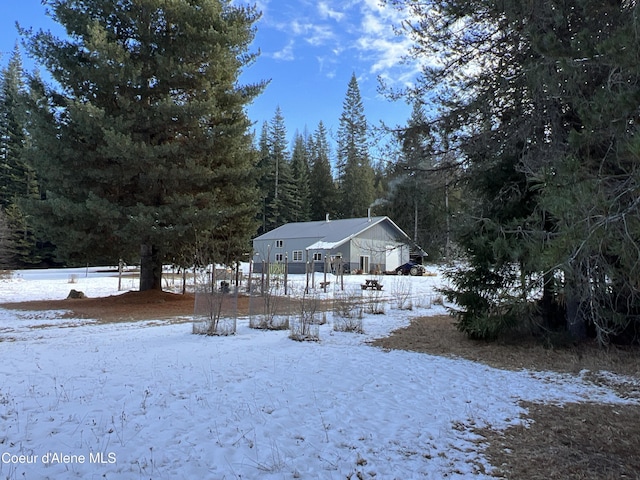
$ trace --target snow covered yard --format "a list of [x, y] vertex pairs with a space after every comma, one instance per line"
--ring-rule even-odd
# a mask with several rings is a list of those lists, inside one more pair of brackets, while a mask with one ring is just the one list
[[[331, 314], [320, 330], [320, 342], [296, 342], [288, 338], [288, 331], [250, 330], [247, 319], [240, 319], [235, 337], [193, 336], [190, 324], [147, 321], [107, 324], [64, 318], [60, 312], [19, 312], [0, 309], [0, 478], [80, 478], [327, 479], [488, 478], [489, 469], [470, 427], [503, 428], [520, 420], [520, 400], [560, 403], [586, 401], [622, 403], [615, 393], [574, 376], [542, 372], [497, 370], [478, 363], [402, 351], [385, 352], [366, 343], [408, 323], [410, 316], [442, 313], [441, 307], [396, 310], [391, 299], [383, 315], [364, 315], [364, 335], [333, 331]], [[116, 277], [78, 272], [75, 284], [69, 285], [69, 271], [51, 271], [47, 274], [22, 272], [13, 279], [0, 281], [0, 297], [4, 302], [65, 297], [71, 287], [91, 295], [114, 295], [117, 289]], [[431, 295], [439, 277], [405, 278], [417, 298]], [[385, 291], [391, 292], [394, 277], [384, 277]], [[356, 289], [363, 277], [345, 277]]]

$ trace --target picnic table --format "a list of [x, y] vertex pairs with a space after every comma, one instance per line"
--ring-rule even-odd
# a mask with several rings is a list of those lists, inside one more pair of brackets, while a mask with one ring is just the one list
[[383, 286], [384, 285], [380, 284], [378, 280], [374, 279], [367, 279], [364, 284], [361, 285], [362, 290], [368, 290], [366, 289], [377, 290], [382, 290]]

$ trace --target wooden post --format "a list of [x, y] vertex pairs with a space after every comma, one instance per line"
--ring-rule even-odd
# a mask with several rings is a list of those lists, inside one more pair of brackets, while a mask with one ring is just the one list
[[306, 294], [310, 293], [309, 292], [309, 272], [310, 268], [309, 257], [309, 252], [307, 249], [306, 251], [305, 273], [306, 278], [305, 293]]
[[325, 253], [324, 262], [324, 271], [323, 288], [325, 294], [327, 290], [327, 273], [328, 261], [328, 257]]
[[123, 260], [121, 259], [119, 259], [118, 272], [119, 272], [118, 279], [118, 291], [122, 290], [121, 289], [121, 285], [123, 266]]
[[284, 266], [284, 291], [285, 297], [288, 293], [288, 284], [287, 286], [288, 280], [288, 254], [285, 254], [284, 261], [285, 259]]
[[216, 280], [217, 282], [216, 273], [216, 267], [215, 262], [212, 262], [211, 282], [211, 293], [215, 293], [216, 291]]
[[248, 284], [247, 291], [249, 294], [250, 296], [252, 293], [252, 283], [253, 263], [253, 259], [250, 259], [249, 264]]
[[267, 251], [267, 261], [266, 266], [267, 270], [266, 275], [266, 283], [265, 287], [267, 292], [269, 292], [270, 288], [270, 263], [271, 259], [270, 257], [271, 249], [271, 245], [269, 245]]

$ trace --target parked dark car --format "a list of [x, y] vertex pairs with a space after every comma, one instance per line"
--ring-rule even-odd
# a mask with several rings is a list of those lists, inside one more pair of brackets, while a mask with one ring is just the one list
[[426, 270], [424, 266], [415, 262], [411, 261], [396, 268], [395, 271], [397, 275], [403, 275], [420, 276], [425, 274]]

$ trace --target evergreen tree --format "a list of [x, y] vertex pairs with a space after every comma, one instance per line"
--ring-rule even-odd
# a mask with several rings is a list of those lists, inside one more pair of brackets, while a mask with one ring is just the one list
[[331, 170], [331, 166], [330, 159], [331, 155], [326, 128], [321, 120], [310, 142], [311, 169], [310, 182], [310, 190], [311, 220], [325, 220], [327, 213], [331, 216], [335, 215], [337, 206], [337, 192]]
[[292, 220], [298, 222], [310, 221], [311, 215], [310, 180], [309, 158], [310, 154], [308, 142], [306, 137], [297, 132], [294, 137], [294, 141], [291, 165], [293, 185], [294, 187], [294, 198], [296, 206]]
[[68, 262], [117, 262], [119, 257], [129, 261], [139, 252], [141, 263], [140, 290], [161, 289], [162, 263], [195, 246], [197, 238], [218, 255], [224, 245], [224, 260], [237, 260], [247, 251], [249, 237], [255, 230], [255, 190], [250, 179], [254, 160], [245, 105], [261, 92], [263, 84], [238, 86], [239, 71], [256, 58], [248, 50], [258, 15], [252, 7], [236, 7], [226, 0], [124, 1], [83, 0], [77, 1], [51, 0], [47, 2], [52, 18], [67, 28], [69, 40], [56, 39], [51, 33], [22, 31], [31, 54], [45, 66], [61, 88], [48, 87], [33, 79], [30, 128], [34, 140], [29, 159], [45, 183], [46, 198], [30, 205], [41, 227], [57, 245], [57, 255]]
[[272, 217], [271, 228], [275, 228], [291, 221], [296, 215], [296, 201], [294, 193], [295, 189], [291, 166], [291, 160], [287, 145], [287, 135], [284, 117], [279, 106], [270, 124], [270, 150], [271, 160], [274, 166], [275, 172], [274, 197], [271, 206]]
[[35, 179], [33, 173], [22, 160], [22, 152], [26, 143], [24, 108], [22, 100], [24, 92], [23, 70], [19, 52], [16, 46], [6, 68], [0, 70], [0, 205], [5, 208], [14, 203], [16, 198], [34, 193]]
[[24, 161], [24, 150], [27, 145], [25, 105], [25, 91], [24, 74], [19, 50], [16, 46], [7, 66], [0, 71], [0, 207], [4, 207], [7, 224], [12, 236], [14, 262], [18, 265], [27, 265], [41, 262], [43, 252], [39, 252], [34, 233], [20, 204], [21, 198], [37, 196], [38, 192], [35, 172]]
[[[537, 2], [533, 5], [526, 2], [465, 1], [449, 0], [431, 6], [400, 1], [420, 23], [408, 27], [416, 42], [416, 54], [428, 55], [438, 48], [447, 60], [445, 66], [428, 69], [413, 93], [422, 96], [438, 94], [442, 110], [439, 119], [448, 128], [457, 124], [458, 145], [465, 162], [467, 214], [460, 228], [459, 240], [469, 255], [468, 265], [451, 273], [453, 288], [446, 293], [461, 306], [459, 327], [474, 337], [491, 337], [511, 326], [523, 326], [526, 320], [541, 317], [545, 328], [553, 328], [562, 315], [566, 329], [577, 339], [593, 328], [603, 343], [608, 333], [618, 332], [635, 322], [640, 305], [633, 278], [637, 278], [639, 265], [628, 252], [638, 251], [638, 213], [637, 110], [640, 99], [636, 85], [640, 77], [636, 56], [638, 39], [635, 30], [636, 2], [582, 0]], [[458, 37], [450, 26], [464, 23], [466, 35]]]
[[258, 182], [263, 200], [262, 226], [259, 232], [264, 233], [291, 221], [297, 216], [297, 206], [295, 196], [295, 188], [287, 144], [285, 123], [281, 109], [278, 107], [271, 121], [265, 124], [262, 131], [259, 148], [260, 154], [259, 171], [259, 178]]
[[447, 197], [453, 178], [450, 169], [446, 167], [446, 155], [442, 153], [443, 145], [439, 145], [441, 152], [436, 152], [436, 133], [432, 131], [421, 104], [416, 101], [406, 127], [396, 130], [396, 135], [399, 146], [398, 159], [387, 173], [388, 191], [382, 203], [384, 213], [391, 217], [399, 226], [411, 236], [414, 241], [428, 252], [430, 261], [437, 261], [446, 253], [447, 241], [447, 220], [448, 212]]
[[3, 208], [0, 206], [0, 270], [8, 269], [13, 267], [14, 254], [12, 242], [12, 233]]
[[268, 215], [267, 209], [267, 205], [271, 204], [272, 198], [273, 187], [275, 179], [275, 170], [271, 161], [269, 142], [269, 124], [266, 120], [262, 125], [258, 146], [258, 161], [256, 167], [257, 184], [259, 195], [259, 199], [260, 207], [258, 213], [258, 222], [259, 224], [258, 235], [261, 235], [269, 231], [267, 219]]
[[344, 218], [365, 216], [374, 199], [375, 192], [374, 183], [374, 174], [369, 155], [367, 139], [367, 123], [359, 88], [355, 74], [353, 74], [349, 82], [339, 123], [337, 146], [338, 189], [339, 193], [338, 215]]

